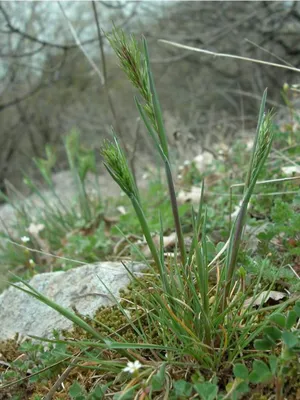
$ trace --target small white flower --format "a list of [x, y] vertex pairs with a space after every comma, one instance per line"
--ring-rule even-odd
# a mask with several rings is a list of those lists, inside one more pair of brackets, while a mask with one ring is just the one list
[[30, 238], [26, 236], [22, 236], [21, 239], [22, 242], [25, 243], [29, 242], [30, 240]]
[[137, 360], [133, 362], [128, 361], [127, 366], [122, 370], [125, 372], [130, 372], [128, 373], [133, 374], [139, 370], [142, 366], [142, 364]]
[[45, 226], [43, 224], [39, 224], [31, 223], [27, 229], [28, 232], [33, 235], [38, 235], [39, 233], [39, 232], [43, 230]]
[[124, 206], [120, 206], [116, 208], [118, 209], [117, 210], [120, 214], [125, 215], [126, 214], [126, 210]]
[[34, 260], [33, 259], [29, 259], [29, 262], [30, 266], [34, 266], [35, 264]]

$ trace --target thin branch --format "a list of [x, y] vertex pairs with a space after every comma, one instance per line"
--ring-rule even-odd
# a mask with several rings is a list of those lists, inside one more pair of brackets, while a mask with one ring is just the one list
[[11, 240], [7, 238], [5, 238], [6, 241], [17, 246], [18, 247], [28, 250], [28, 251], [40, 254], [47, 256], [53, 257], [54, 258], [72, 262], [77, 263], [82, 265], [86, 265], [86, 262], [82, 262], [77, 260], [64, 257], [55, 255], [51, 253], [48, 253], [44, 251], [28, 247]]
[[59, 8], [60, 8], [65, 19], [68, 25], [72, 35], [77, 45], [83, 53], [89, 62], [92, 67], [99, 77], [102, 85], [104, 85], [105, 81], [104, 77], [102, 73], [88, 54], [81, 43], [79, 38], [70, 20], [66, 14], [64, 10], [60, 1], [58, 1]]
[[[59, 44], [40, 39], [29, 34], [21, 30], [16, 27], [11, 23], [10, 18], [8, 14], [4, 9], [2, 5], [0, 3], [0, 10], [5, 19], [7, 27], [11, 30], [10, 31], [6, 33], [15, 33], [29, 40], [40, 44], [44, 46], [47, 46], [61, 49], [66, 50], [70, 49], [78, 47], [77, 46], [77, 44], [66, 44], [68, 45]], [[98, 38], [95, 38], [87, 40], [82, 44], [87, 44], [95, 42]]]
[[163, 58], [160, 58], [151, 60], [151, 63], [154, 64], [167, 64], [180, 61], [185, 59], [191, 56], [191, 54], [190, 52], [186, 52], [186, 53], [180, 55]]
[[92, 1], [92, 5], [94, 17], [96, 23], [98, 38], [99, 45], [101, 56], [102, 67], [104, 79], [104, 86], [106, 93], [110, 109], [114, 119], [116, 127], [116, 129], [119, 135], [123, 145], [126, 152], [128, 152], [128, 148], [123, 138], [122, 132], [117, 115], [113, 102], [113, 101], [108, 85], [107, 73], [105, 53], [104, 48], [103, 37], [101, 34], [100, 24], [96, 7], [96, 5], [95, 1]]
[[123, 3], [119, 1], [115, 5], [105, 1], [101, 0], [100, 3], [104, 5], [105, 7], [115, 9], [121, 9], [125, 7], [126, 7], [127, 4], [125, 3], [121, 4]]
[[[297, 176], [293, 177], [282, 178], [267, 180], [261, 181], [257, 181], [256, 185], [259, 185], [271, 183], [285, 182], [289, 181], [300, 180], [300, 176]], [[245, 183], [241, 183], [237, 184], [234, 184], [229, 187], [231, 188], [240, 187], [244, 187], [245, 185]]]
[[285, 64], [291, 67], [293, 67], [292, 64], [289, 63], [282, 58], [273, 53], [267, 49], [252, 41], [246, 38], [245, 37], [245, 41], [261, 50], [265, 52], [273, 57], [274, 57], [279, 61], [280, 61]]
[[[0, 3], [0, 10], [5, 19], [6, 24], [10, 31], [1, 32], [6, 34], [13, 33], [17, 34], [21, 36], [26, 39], [39, 44], [43, 46], [46, 46], [64, 50], [71, 50], [79, 46], [76, 44], [60, 44], [47, 41], [36, 37], [29, 34], [14, 26], [11, 22], [10, 18], [8, 14], [4, 9]], [[139, 0], [136, 3], [136, 5], [132, 11], [128, 16], [122, 23], [118, 28], [121, 28], [127, 25], [127, 24], [136, 13], [139, 5]], [[96, 37], [81, 42], [82, 46], [95, 43], [99, 39]]]
[[1, 111], [6, 108], [8, 108], [15, 105], [32, 96], [41, 90], [45, 85], [40, 85], [34, 89], [23, 96], [19, 98], [15, 98], [15, 99], [9, 102], [0, 104], [0, 111]]
[[[253, 99], [260, 100], [261, 98], [261, 96], [245, 91], [241, 90], [229, 89], [223, 89], [228, 93], [242, 95], [246, 97], [255, 98]], [[282, 108], [284, 109], [287, 107], [284, 105], [280, 104], [277, 102], [271, 100], [267, 100], [267, 104], [274, 106], [278, 108]]]
[[92, 1], [92, 7], [97, 29], [98, 41], [100, 49], [102, 65], [104, 80], [104, 84], [108, 83], [107, 82], [107, 72], [105, 56], [103, 41], [103, 37], [101, 34], [101, 32], [99, 20], [97, 12], [96, 5], [95, 1]]
[[18, 54], [1, 54], [0, 52], [0, 57], [7, 58], [16, 58], [29, 57], [34, 55], [38, 53], [44, 49], [45, 45], [46, 44], [42, 44], [39, 48], [26, 53]]
[[29, 69], [46, 72], [47, 73], [53, 73], [57, 71], [62, 68], [65, 63], [67, 55], [67, 51], [65, 49], [60, 60], [56, 65], [51, 68], [45, 68], [41, 66], [34, 65], [23, 62], [15, 61], [13, 65], [15, 65], [19, 67], [25, 67]]
[[28, 118], [28, 115], [25, 110], [25, 113], [20, 103], [17, 103], [16, 106], [17, 109], [21, 118], [21, 122], [23, 122], [25, 126], [27, 126], [26, 132], [27, 131], [28, 133], [30, 142], [34, 156], [38, 157], [40, 153], [39, 148], [37, 144], [35, 138], [39, 135], [36, 135], [32, 127], [31, 120], [31, 118]]

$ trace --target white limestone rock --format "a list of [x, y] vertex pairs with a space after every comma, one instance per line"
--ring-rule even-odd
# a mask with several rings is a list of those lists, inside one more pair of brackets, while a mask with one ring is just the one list
[[[35, 275], [28, 283], [38, 291], [58, 304], [70, 310], [74, 307], [80, 314], [92, 317], [101, 306], [110, 306], [116, 303], [114, 297], [119, 300], [119, 289], [125, 289], [131, 281], [130, 275], [121, 263], [115, 262], [99, 262], [78, 267], [65, 272], [61, 271]], [[31, 335], [43, 337], [52, 337], [52, 330], [72, 330], [72, 323], [56, 311], [42, 303], [33, 297], [11, 286], [0, 295], [0, 340], [5, 340], [14, 337], [16, 333], [24, 337]], [[141, 274], [146, 265], [135, 263], [127, 263], [127, 268], [135, 274]]]

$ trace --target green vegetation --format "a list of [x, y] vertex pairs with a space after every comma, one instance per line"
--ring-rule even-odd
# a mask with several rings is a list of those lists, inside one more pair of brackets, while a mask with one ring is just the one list
[[[240, 140], [230, 150], [225, 161], [216, 160], [203, 176], [192, 163], [183, 176], [183, 187], [195, 185], [202, 188], [196, 209], [190, 204], [178, 205], [177, 190], [160, 104], [151, 71], [146, 40], [141, 44], [117, 31], [109, 39], [128, 77], [141, 96], [135, 99], [137, 108], [164, 167], [167, 190], [161, 182], [151, 182], [146, 192], [140, 191], [116, 135], [101, 147], [105, 167], [127, 197], [107, 206], [88, 196], [85, 183], [88, 170], [95, 172], [95, 161], [92, 152], [80, 150], [78, 134], [72, 133], [65, 142], [69, 163], [77, 187], [78, 201], [76, 206], [66, 209], [58, 197], [51, 180], [51, 171], [55, 158], [48, 150], [48, 159], [35, 162], [62, 208], [51, 206], [30, 179], [26, 181], [45, 203], [44, 216], [38, 217], [35, 230], [25, 230], [32, 222], [29, 211], [18, 208], [18, 239], [6, 236], [10, 241], [3, 247], [1, 256], [5, 263], [14, 266], [23, 263], [28, 269], [24, 277], [36, 272], [39, 261], [27, 246], [39, 248], [44, 244], [44, 249], [60, 257], [91, 261], [121, 254], [144, 261], [149, 274], [139, 279], [133, 277], [129, 292], [122, 295], [122, 301], [113, 307], [100, 309], [93, 320], [63, 308], [38, 292], [23, 279], [24, 286], [20, 289], [59, 312], [74, 323], [74, 330], [61, 339], [56, 335], [54, 339], [37, 338], [48, 345], [51, 351], [45, 351], [43, 345], [27, 341], [20, 347], [15, 343], [1, 345], [0, 351], [11, 364], [3, 369], [3, 390], [13, 395], [15, 399], [27, 398], [38, 400], [47, 394], [59, 376], [68, 370], [62, 384], [58, 385], [54, 398], [61, 399], [204, 399], [297, 399], [300, 392], [299, 368], [300, 338], [299, 255], [299, 179], [282, 179], [282, 162], [288, 160], [297, 163], [296, 145], [299, 132], [282, 132], [274, 125], [272, 111], [265, 113], [267, 91], [263, 93], [254, 143], [250, 153]], [[165, 238], [175, 231], [177, 240], [170, 245], [173, 257], [166, 255]], [[120, 204], [127, 212], [116, 222], [109, 218]], [[71, 268], [75, 263], [57, 258], [54, 268]], [[17, 359], [21, 353], [26, 355], [26, 362]], [[208, 183], [213, 176], [218, 177], [213, 185]], [[13, 241], [25, 246], [16, 248]], [[129, 313], [128, 304], [134, 304]], [[29, 368], [32, 375], [25, 376]]]

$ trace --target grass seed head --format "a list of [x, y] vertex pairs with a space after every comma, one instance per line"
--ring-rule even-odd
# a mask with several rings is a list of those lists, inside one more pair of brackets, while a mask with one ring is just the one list
[[145, 102], [144, 109], [154, 128], [157, 129], [157, 126], [153, 109], [152, 99], [152, 95], [149, 82], [147, 66], [144, 54], [139, 42], [132, 36], [127, 37], [121, 29], [114, 29], [113, 33], [107, 36], [109, 41], [119, 60], [121, 65], [121, 67], [126, 74], [128, 78], [138, 90]]
[[133, 177], [128, 165], [126, 158], [116, 139], [115, 143], [106, 141], [102, 147], [101, 151], [104, 161], [106, 167], [114, 179], [120, 186], [124, 190], [127, 195], [134, 195], [137, 197], [136, 189]]

